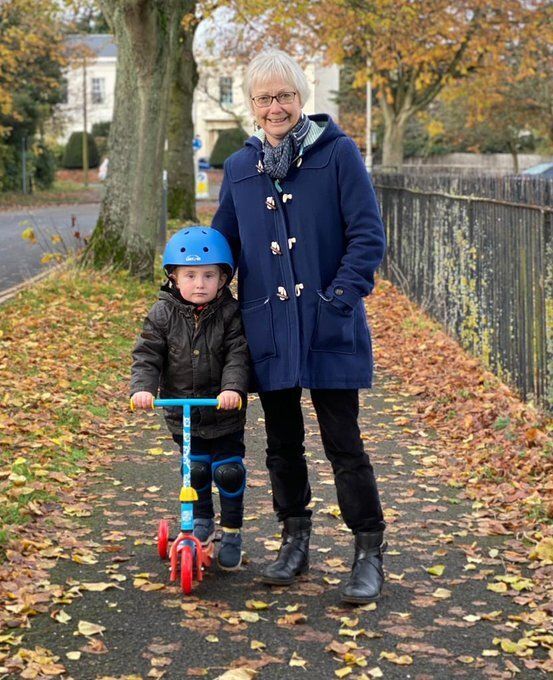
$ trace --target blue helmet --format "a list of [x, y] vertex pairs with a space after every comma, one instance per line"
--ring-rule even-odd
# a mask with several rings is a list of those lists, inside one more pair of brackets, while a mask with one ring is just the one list
[[216, 264], [224, 267], [231, 278], [234, 272], [234, 262], [230, 247], [224, 235], [212, 228], [204, 226], [192, 226], [180, 230], [172, 236], [166, 245], [163, 256], [163, 266], [166, 270], [170, 266], [194, 266]]

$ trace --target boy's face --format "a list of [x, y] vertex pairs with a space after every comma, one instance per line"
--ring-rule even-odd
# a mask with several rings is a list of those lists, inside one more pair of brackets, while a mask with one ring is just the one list
[[197, 304], [205, 304], [215, 299], [219, 290], [224, 286], [227, 278], [226, 274], [216, 265], [202, 265], [198, 266], [180, 266], [170, 275], [179, 290], [182, 297], [188, 301]]

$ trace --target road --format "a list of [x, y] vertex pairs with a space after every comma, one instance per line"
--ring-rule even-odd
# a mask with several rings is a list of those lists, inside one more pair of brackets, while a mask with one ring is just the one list
[[[41, 264], [40, 260], [45, 253], [63, 249], [63, 244], [54, 245], [51, 240], [52, 236], [60, 235], [67, 248], [74, 249], [77, 244], [74, 234], [77, 230], [82, 237], [89, 235], [95, 225], [99, 211], [100, 204], [80, 204], [15, 210], [0, 212], [0, 293], [44, 271], [49, 265]], [[37, 237], [37, 243], [33, 244], [21, 238], [21, 234], [28, 227], [33, 227]]]

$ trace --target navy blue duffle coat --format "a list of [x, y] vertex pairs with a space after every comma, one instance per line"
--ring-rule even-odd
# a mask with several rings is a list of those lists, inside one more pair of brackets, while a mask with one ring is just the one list
[[373, 288], [375, 271], [385, 251], [384, 231], [373, 187], [356, 144], [325, 113], [309, 117], [325, 131], [292, 164], [285, 179], [280, 181], [281, 192], [264, 170], [262, 143], [257, 136], [250, 137], [243, 148], [228, 158], [225, 164], [219, 207], [211, 225], [227, 237], [235, 255], [238, 268], [238, 291], [243, 321], [253, 363], [254, 391], [272, 391], [299, 386], [307, 388], [348, 389], [370, 387], [372, 380], [372, 348], [363, 299]]

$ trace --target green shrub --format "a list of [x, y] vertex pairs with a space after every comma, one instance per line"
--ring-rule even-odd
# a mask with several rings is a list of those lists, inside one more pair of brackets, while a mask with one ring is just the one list
[[[83, 131], [72, 133], [66, 146], [62, 164], [64, 168], [71, 169], [83, 169], [82, 152], [82, 141]], [[99, 156], [96, 144], [92, 135], [87, 135], [88, 146], [89, 168], [94, 168], [98, 166], [99, 162]]]
[[35, 169], [34, 178], [37, 186], [43, 189], [49, 188], [54, 183], [57, 166], [56, 158], [54, 151], [47, 146], [43, 142], [39, 142], [35, 148]]
[[91, 133], [93, 137], [108, 137], [110, 129], [111, 121], [101, 121], [103, 122], [93, 123]]
[[210, 165], [216, 168], [221, 168], [228, 157], [233, 153], [240, 150], [248, 136], [242, 128], [233, 128], [218, 131], [218, 137], [210, 157]]

